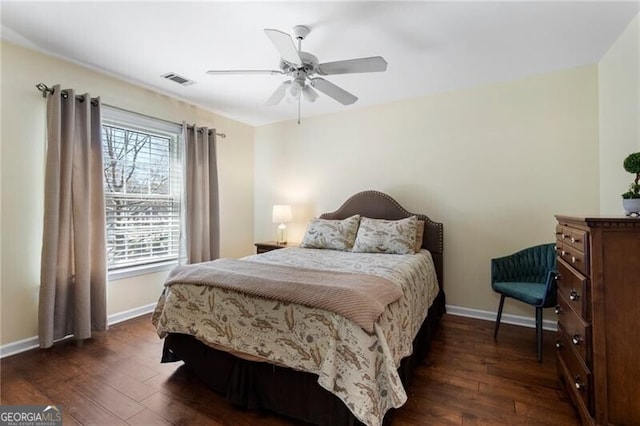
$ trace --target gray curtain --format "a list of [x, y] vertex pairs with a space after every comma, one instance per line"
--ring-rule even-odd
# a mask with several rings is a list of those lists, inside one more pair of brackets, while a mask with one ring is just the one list
[[100, 129], [100, 99], [91, 99], [88, 94], [76, 96], [73, 90], [61, 90], [59, 86], [54, 86], [53, 92], [48, 94], [47, 105], [47, 141], [44, 219], [39, 307], [39, 347], [46, 348], [52, 346], [53, 341], [71, 334], [78, 340], [91, 337], [92, 331], [104, 331], [107, 327], [106, 302], [106, 250], [102, 152]]
[[186, 249], [187, 263], [195, 263], [219, 259], [219, 251], [220, 239], [218, 182], [216, 152], [216, 130], [200, 127], [183, 125], [183, 134], [185, 158], [185, 217]]

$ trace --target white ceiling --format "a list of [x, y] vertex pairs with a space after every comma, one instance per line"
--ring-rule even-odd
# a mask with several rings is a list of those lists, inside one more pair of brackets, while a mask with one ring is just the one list
[[[277, 75], [253, 75], [209, 76], [204, 73], [210, 69], [278, 69], [279, 56], [262, 29], [271, 28], [289, 32], [294, 25], [306, 25], [312, 29], [301, 49], [312, 53], [322, 62], [381, 55], [389, 63], [387, 72], [328, 76], [324, 77], [360, 98], [354, 105], [346, 107], [323, 95], [313, 104], [302, 102], [302, 117], [363, 107], [597, 62], [640, 9], [639, 1], [561, 2], [422, 2], [366, 2], [205, 2], [103, 2], [10, 2], [1, 0], [2, 38], [20, 44], [53, 54], [190, 102], [225, 116], [253, 125], [296, 119], [296, 104], [284, 102], [277, 106], [267, 107], [264, 102], [285, 77]], [[196, 81], [195, 85], [184, 87], [160, 77], [167, 72], [174, 72]], [[41, 81], [51, 85], [59, 82], [47, 81], [45, 69]]]

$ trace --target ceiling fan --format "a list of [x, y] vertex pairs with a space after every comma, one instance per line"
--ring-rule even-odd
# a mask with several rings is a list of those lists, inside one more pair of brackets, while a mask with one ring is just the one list
[[293, 28], [292, 32], [298, 43], [297, 49], [291, 36], [287, 33], [274, 29], [264, 29], [266, 34], [281, 56], [279, 70], [210, 70], [206, 73], [211, 75], [240, 74], [258, 74], [287, 75], [289, 79], [281, 83], [267, 100], [265, 105], [276, 105], [282, 101], [287, 94], [298, 100], [298, 124], [300, 121], [300, 97], [313, 103], [318, 97], [317, 90], [344, 105], [350, 105], [357, 101], [357, 97], [347, 91], [317, 75], [325, 76], [339, 74], [373, 72], [381, 72], [386, 71], [387, 63], [382, 57], [378, 56], [322, 63], [313, 55], [301, 50], [301, 43], [311, 31], [307, 26], [298, 25]]

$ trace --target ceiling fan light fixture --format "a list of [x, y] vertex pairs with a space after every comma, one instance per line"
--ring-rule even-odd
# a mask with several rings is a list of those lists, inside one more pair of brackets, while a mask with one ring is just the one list
[[308, 85], [305, 85], [302, 89], [302, 94], [305, 100], [309, 102], [315, 102], [316, 100], [319, 96], [315, 90]]
[[288, 91], [287, 89], [291, 83], [290, 81], [286, 81], [281, 83], [273, 93], [267, 100], [264, 104], [269, 106], [276, 105], [285, 97]]
[[290, 86], [288, 91], [290, 96], [295, 99], [299, 98], [300, 96], [301, 91], [300, 86], [297, 82], [294, 81]]

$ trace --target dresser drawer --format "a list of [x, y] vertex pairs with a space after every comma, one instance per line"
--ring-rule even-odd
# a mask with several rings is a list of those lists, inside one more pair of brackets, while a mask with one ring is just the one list
[[558, 303], [556, 306], [556, 312], [558, 316], [558, 325], [566, 335], [564, 339], [569, 345], [573, 347], [587, 367], [591, 365], [591, 328], [590, 324], [584, 321], [570, 306], [570, 302], [566, 300], [561, 293], [558, 297]]
[[567, 264], [561, 257], [557, 261], [557, 269], [558, 273], [557, 280], [557, 291], [559, 295], [563, 296], [575, 312], [588, 322], [591, 320], [590, 297], [590, 280]]
[[581, 406], [585, 408], [587, 412], [593, 413], [592, 400], [592, 373], [584, 363], [582, 359], [572, 348], [572, 344], [568, 339], [568, 334], [559, 323], [558, 328], [556, 344], [556, 351], [558, 362], [559, 372], [567, 387], [567, 390], [579, 407]]
[[570, 246], [574, 248], [583, 253], [588, 253], [588, 241], [589, 235], [586, 231], [565, 226], [561, 225], [556, 225], [556, 233], [558, 240], [561, 240], [564, 245]]
[[565, 242], [558, 238], [556, 244], [558, 255], [560, 257], [568, 264], [585, 275], [589, 275], [589, 259], [586, 253], [579, 250], [567, 242]]

